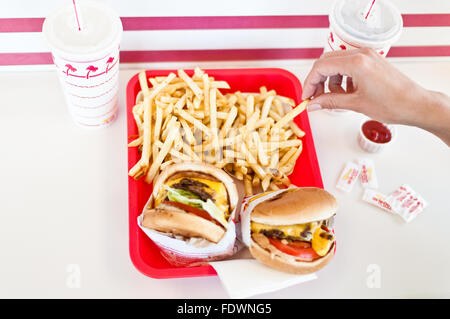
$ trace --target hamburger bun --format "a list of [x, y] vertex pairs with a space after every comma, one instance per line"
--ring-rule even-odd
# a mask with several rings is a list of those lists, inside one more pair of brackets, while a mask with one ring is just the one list
[[173, 180], [183, 177], [188, 178], [198, 178], [207, 179], [220, 182], [224, 185], [227, 193], [229, 212], [228, 222], [234, 218], [233, 213], [238, 201], [238, 193], [233, 179], [224, 171], [212, 165], [204, 163], [185, 162], [172, 165], [163, 170], [155, 179], [152, 195], [152, 199], [144, 212], [142, 219], [142, 226], [151, 229], [172, 235], [178, 235], [189, 238], [195, 237], [203, 238], [214, 243], [218, 243], [224, 236], [226, 229], [212, 221], [206, 219], [172, 205], [161, 203], [155, 207], [155, 200], [164, 189], [163, 185], [167, 182]]
[[168, 205], [161, 205], [154, 209], [145, 211], [143, 217], [142, 224], [144, 227], [153, 229], [161, 232], [184, 236], [185, 237], [201, 237], [215, 243], [218, 243], [225, 233], [225, 230], [221, 227], [212, 222], [205, 219]]
[[[334, 215], [338, 207], [336, 199], [329, 193], [323, 189], [311, 187], [293, 189], [283, 192], [257, 205], [250, 214], [250, 221], [273, 226], [281, 226], [311, 223], [329, 219]], [[327, 265], [334, 258], [335, 242], [332, 243], [328, 252], [323, 256], [311, 261], [306, 261], [292, 255], [286, 254], [271, 244], [268, 237], [261, 233], [253, 233], [251, 235], [250, 248], [250, 252], [253, 257], [268, 266], [286, 272], [297, 274], [306, 274], [315, 272]]]
[[334, 256], [334, 243], [327, 255], [310, 262], [300, 260], [295, 257], [282, 252], [272, 245], [270, 243], [267, 237], [261, 234], [254, 234], [251, 241], [250, 252], [253, 257], [268, 266], [278, 270], [294, 274], [307, 274], [315, 272], [319, 270], [328, 264]]
[[184, 163], [173, 164], [162, 171], [155, 179], [153, 183], [153, 196], [155, 199], [163, 184], [168, 180], [174, 178], [181, 174], [186, 177], [212, 177], [216, 180], [222, 182], [227, 190], [230, 208], [230, 211], [233, 211], [237, 204], [239, 199], [238, 191], [232, 177], [222, 170], [210, 164], [194, 162], [182, 162]]
[[302, 224], [320, 220], [328, 219], [334, 215], [338, 207], [337, 202], [333, 195], [322, 189], [313, 187], [307, 187], [303, 188], [297, 188], [286, 191], [259, 204], [255, 207], [251, 214], [251, 221], [269, 225], [285, 225]]

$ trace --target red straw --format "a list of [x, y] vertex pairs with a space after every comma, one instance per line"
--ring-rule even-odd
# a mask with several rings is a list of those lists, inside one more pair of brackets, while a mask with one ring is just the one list
[[366, 21], [373, 7], [375, 2], [376, 2], [376, 0], [372, 0], [372, 1], [368, 10], [366, 14], [365, 15], [365, 19]]
[[81, 27], [80, 20], [78, 13], [78, 9], [77, 11], [78, 6], [76, 2], [76, 0], [73, 0], [73, 3], [75, 14], [78, 27], [78, 30], [81, 31]]

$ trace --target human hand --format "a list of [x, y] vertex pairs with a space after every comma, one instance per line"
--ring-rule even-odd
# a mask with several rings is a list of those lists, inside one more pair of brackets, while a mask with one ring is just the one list
[[[339, 51], [325, 53], [314, 64], [304, 83], [303, 99], [314, 97], [309, 104], [313, 109], [315, 105], [319, 105], [323, 108], [332, 109], [346, 109], [363, 113], [373, 119], [386, 123], [401, 124], [421, 126], [418, 121], [425, 116], [426, 110], [423, 106], [423, 102], [428, 99], [431, 92], [421, 87], [398, 70], [384, 58], [372, 49], [364, 48], [363, 49]], [[344, 75], [348, 77], [346, 92], [341, 86]], [[328, 77], [330, 93], [324, 93], [324, 84]]]

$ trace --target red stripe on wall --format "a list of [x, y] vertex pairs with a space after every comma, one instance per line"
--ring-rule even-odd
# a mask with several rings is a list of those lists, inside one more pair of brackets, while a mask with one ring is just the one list
[[403, 22], [405, 27], [446, 27], [450, 26], [450, 14], [407, 14], [403, 15]]
[[[294, 15], [292, 16], [215, 16], [209, 17], [205, 16], [201, 17], [123, 17], [121, 18], [125, 31], [150, 30], [192, 30], [215, 29], [251, 29], [274, 28], [328, 28], [328, 15]], [[445, 27], [450, 26], [450, 14], [403, 14], [404, 27]], [[0, 21], [0, 32], [41, 32], [44, 18], [2, 18]]]
[[435, 57], [450, 56], [450, 46], [419, 46], [415, 47], [403, 46], [401, 47], [392, 47], [389, 51], [387, 57]]
[[[225, 61], [248, 60], [268, 60], [291, 59], [313, 59], [318, 58], [321, 54], [324, 48], [290, 48], [286, 49], [240, 49], [218, 50], [183, 50], [161, 51], [121, 51], [120, 54], [121, 63], [162, 62], [204, 61]], [[424, 46], [422, 47], [392, 47], [389, 52], [388, 57], [429, 57], [450, 56], [450, 46]], [[52, 64], [51, 53], [0, 53], [0, 66], [13, 65], [39, 65]]]
[[323, 48], [301, 48], [297, 49], [291, 48], [293, 49], [237, 49], [215, 50], [184, 50], [162, 51], [122, 51], [120, 57], [122, 62], [126, 63], [141, 62], [149, 62], [192, 61], [224, 61], [247, 60], [259, 60], [282, 59], [310, 59], [319, 57], [323, 50]]
[[49, 64], [53, 64], [52, 58], [50, 52], [43, 52], [41, 53], [0, 53], [0, 66], [17, 65], [36, 65]]
[[42, 32], [42, 25], [44, 21], [44, 18], [0, 18], [0, 33], [17, 32]]
[[212, 17], [127, 17], [121, 18], [123, 23], [124, 29], [129, 31], [136, 30], [178, 30], [189, 29], [193, 30], [206, 29], [250, 29], [273, 28], [328, 28], [328, 16], [318, 15], [309, 15], [307, 16], [224, 16], [220, 17], [216, 16]]

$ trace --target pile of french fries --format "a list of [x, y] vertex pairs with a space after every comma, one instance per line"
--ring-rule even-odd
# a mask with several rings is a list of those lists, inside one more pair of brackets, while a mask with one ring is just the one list
[[288, 175], [292, 173], [296, 161], [302, 151], [302, 143], [300, 139], [305, 134], [292, 120], [305, 109], [306, 101], [294, 108], [295, 103], [292, 99], [277, 95], [273, 89], [269, 91], [263, 86], [258, 93], [245, 93], [239, 92], [222, 94], [220, 89], [231, 89], [226, 81], [217, 81], [197, 67], [191, 78], [181, 69], [166, 76], [147, 78], [144, 70], [138, 74], [141, 88], [132, 111], [139, 134], [128, 146], [139, 148], [141, 159], [129, 170], [129, 175], [136, 179], [144, 177], [147, 183], [151, 183], [159, 171], [171, 164], [186, 161], [203, 161], [224, 169], [244, 183], [246, 195], [253, 194], [254, 187], [261, 187], [264, 191], [268, 189], [277, 190], [281, 185], [290, 186]]

